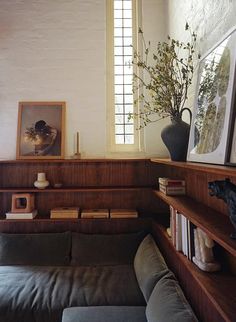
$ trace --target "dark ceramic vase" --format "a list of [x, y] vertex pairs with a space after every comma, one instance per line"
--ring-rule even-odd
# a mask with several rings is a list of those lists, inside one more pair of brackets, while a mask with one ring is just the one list
[[[185, 122], [181, 119], [182, 113], [180, 113], [180, 115], [171, 119], [171, 124], [167, 126], [163, 129], [161, 133], [161, 137], [169, 152], [172, 161], [186, 161], [187, 155], [188, 145], [189, 139], [190, 125]], [[191, 112], [189, 109], [190, 115], [191, 117]]]

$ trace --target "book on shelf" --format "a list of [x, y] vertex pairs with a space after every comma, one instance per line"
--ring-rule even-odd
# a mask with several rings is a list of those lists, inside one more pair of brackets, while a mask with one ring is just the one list
[[175, 248], [176, 235], [175, 237], [176, 231], [176, 211], [170, 204], [170, 223], [171, 239], [174, 246]]
[[71, 219], [78, 218], [79, 216], [79, 207], [58, 207], [60, 208], [55, 208], [51, 209], [50, 214], [50, 218], [53, 219]]
[[176, 235], [175, 233], [176, 237], [176, 250], [178, 251], [182, 251], [182, 226], [181, 222], [182, 218], [182, 214], [177, 211], [176, 212]]
[[137, 218], [138, 216], [138, 212], [134, 209], [111, 209], [110, 212], [110, 218]]
[[165, 186], [174, 187], [185, 186], [185, 180], [179, 179], [174, 179], [162, 177], [159, 177], [158, 179], [158, 183], [163, 185]]
[[37, 213], [37, 209], [35, 209], [31, 212], [21, 213], [14, 212], [10, 212], [6, 213], [6, 219], [34, 219], [36, 217]]
[[184, 255], [188, 257], [188, 242], [187, 237], [188, 239], [187, 224], [187, 219], [186, 217], [182, 215], [181, 220], [182, 239], [182, 251]]
[[82, 210], [81, 214], [81, 218], [95, 218], [93, 219], [100, 218], [109, 218], [109, 210], [107, 209], [86, 209]]
[[177, 211], [174, 207], [170, 206], [170, 224], [171, 238], [173, 245], [177, 251], [179, 251], [183, 253], [188, 259], [192, 260], [195, 251], [194, 242], [194, 227], [195, 227], [185, 216]]
[[185, 186], [171, 187], [160, 184], [159, 185], [159, 190], [163, 193], [167, 195], [185, 195], [186, 191]]

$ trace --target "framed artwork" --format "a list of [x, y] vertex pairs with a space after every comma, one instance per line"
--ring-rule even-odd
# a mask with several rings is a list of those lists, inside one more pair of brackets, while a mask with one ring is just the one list
[[233, 119], [231, 126], [230, 132], [229, 143], [228, 147], [226, 163], [229, 165], [233, 165], [236, 166], [236, 121], [235, 123], [236, 117], [236, 112], [234, 109], [234, 112], [232, 116], [232, 121]]
[[197, 93], [193, 113], [193, 119], [191, 125], [187, 160], [201, 162], [219, 164], [225, 164], [227, 161], [229, 143], [230, 129], [234, 123], [235, 117], [233, 112], [235, 91], [235, 73], [236, 51], [236, 29], [234, 28], [212, 49], [201, 59], [199, 66], [199, 71], [197, 87]]
[[65, 102], [19, 102], [18, 119], [17, 144], [17, 149], [16, 153], [17, 159], [57, 159], [64, 158], [65, 115]]

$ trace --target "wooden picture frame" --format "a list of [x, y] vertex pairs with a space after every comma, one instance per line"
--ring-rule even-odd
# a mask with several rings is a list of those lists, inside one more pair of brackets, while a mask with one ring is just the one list
[[17, 159], [64, 159], [65, 135], [65, 108], [66, 106], [65, 102], [19, 102], [18, 119], [17, 141], [16, 156]]
[[234, 27], [224, 36], [222, 40], [217, 43], [215, 47], [208, 52], [201, 60], [199, 66], [199, 73], [196, 97], [193, 113], [193, 120], [191, 125], [187, 160], [192, 161], [217, 164], [223, 164], [227, 163], [227, 158], [230, 133], [230, 129], [234, 120], [232, 116], [235, 102], [235, 76], [236, 54], [236, 28]]

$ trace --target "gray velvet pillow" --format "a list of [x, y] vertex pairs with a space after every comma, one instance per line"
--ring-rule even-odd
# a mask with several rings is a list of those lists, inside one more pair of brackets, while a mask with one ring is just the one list
[[169, 272], [169, 271], [164, 259], [151, 235], [149, 233], [144, 239], [140, 245], [135, 256], [134, 263], [134, 267], [139, 286], [147, 302], [152, 292], [154, 287], [159, 279]]
[[62, 322], [113, 322], [111, 321], [120, 322], [146, 322], [145, 307], [141, 306], [90, 306], [88, 307], [73, 307], [64, 309], [63, 314]]
[[157, 283], [151, 295], [147, 304], [146, 310], [146, 314], [148, 322], [193, 322], [198, 321], [185, 297], [178, 283], [171, 272], [161, 279]]
[[134, 257], [140, 243], [143, 239], [146, 233], [142, 232], [137, 232], [139, 233], [117, 234], [108, 235], [100, 234], [88, 234], [72, 233], [72, 258], [71, 265], [116, 265], [129, 264], [133, 263]]
[[63, 233], [51, 233], [29, 234], [10, 234], [0, 233], [0, 265], [34, 265], [45, 266], [64, 265], [68, 265], [70, 260], [71, 236], [71, 232], [67, 232]]

